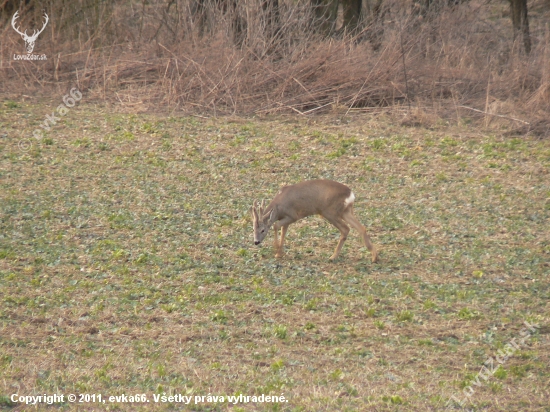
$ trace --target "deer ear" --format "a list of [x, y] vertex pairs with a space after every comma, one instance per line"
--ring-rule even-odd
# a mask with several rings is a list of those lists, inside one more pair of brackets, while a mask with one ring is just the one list
[[267, 221], [270, 222], [274, 222], [274, 220], [276, 216], [276, 206], [274, 207], [273, 208], [270, 213]]

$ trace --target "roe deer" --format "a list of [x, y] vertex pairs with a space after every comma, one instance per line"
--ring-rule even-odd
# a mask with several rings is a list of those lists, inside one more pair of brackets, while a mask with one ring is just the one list
[[[254, 242], [257, 246], [265, 237], [272, 225], [275, 232], [274, 247], [277, 258], [282, 257], [284, 240], [289, 225], [305, 217], [316, 214], [321, 215], [339, 230], [341, 234], [338, 244], [330, 260], [337, 258], [350, 230], [348, 224], [359, 232], [365, 245], [371, 253], [373, 263], [377, 261], [377, 253], [367, 233], [365, 228], [353, 214], [353, 205], [355, 197], [350, 188], [340, 183], [329, 180], [311, 180], [288, 186], [283, 187], [265, 209], [264, 202], [259, 207], [255, 200], [251, 209], [253, 217], [254, 237]], [[279, 241], [279, 229], [281, 229], [281, 236]]]

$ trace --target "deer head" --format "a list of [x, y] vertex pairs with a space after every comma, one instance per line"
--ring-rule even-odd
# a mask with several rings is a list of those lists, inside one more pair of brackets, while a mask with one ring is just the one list
[[272, 219], [275, 209], [271, 209], [270, 214], [264, 216], [265, 210], [265, 202], [263, 199], [261, 204], [258, 206], [256, 200], [254, 200], [253, 205], [251, 209], [253, 218], [254, 240], [255, 244], [257, 245], [261, 243], [269, 231], [270, 227], [273, 223]]
[[34, 31], [32, 36], [28, 36], [25, 29], [25, 32], [21, 32], [17, 26], [15, 25], [16, 21], [19, 16], [18, 10], [14, 15], [12, 19], [12, 26], [17, 33], [19, 33], [25, 42], [25, 46], [28, 54], [32, 53], [35, 46], [35, 42], [38, 36], [45, 28], [49, 20], [48, 14], [44, 13], [45, 20], [42, 27], [39, 31], [35, 30]]

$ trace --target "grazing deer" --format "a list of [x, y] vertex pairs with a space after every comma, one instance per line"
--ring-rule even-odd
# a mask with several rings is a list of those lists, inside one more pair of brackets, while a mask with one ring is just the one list
[[[341, 234], [338, 244], [330, 260], [337, 258], [350, 230], [348, 224], [360, 233], [364, 243], [371, 253], [373, 262], [377, 262], [377, 253], [367, 233], [365, 228], [353, 214], [353, 205], [355, 197], [350, 188], [340, 183], [329, 180], [311, 180], [288, 186], [283, 187], [265, 209], [263, 200], [259, 208], [255, 200], [251, 209], [253, 217], [254, 241], [256, 245], [260, 244], [272, 225], [275, 232], [274, 247], [277, 258], [282, 257], [284, 240], [289, 225], [305, 217], [316, 214], [321, 215], [339, 230]], [[279, 241], [279, 229], [281, 229], [281, 236]]]

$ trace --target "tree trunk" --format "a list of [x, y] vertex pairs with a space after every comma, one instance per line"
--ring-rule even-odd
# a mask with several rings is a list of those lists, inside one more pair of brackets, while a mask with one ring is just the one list
[[314, 25], [321, 33], [328, 36], [333, 32], [335, 27], [337, 18], [338, 10], [338, 0], [311, 0], [311, 4], [313, 8], [315, 20]]
[[431, 0], [413, 0], [413, 13], [424, 18], [428, 16], [432, 2]]
[[343, 30], [348, 32], [352, 32], [357, 29], [360, 21], [361, 16], [362, 0], [341, 0], [343, 8]]
[[280, 30], [280, 25], [279, 0], [262, 0], [262, 6], [266, 37], [268, 38], [272, 38], [278, 35]]
[[213, 14], [217, 12], [227, 16], [230, 20], [232, 34], [234, 42], [239, 46], [243, 44], [246, 37], [247, 22], [238, 14], [238, 4], [237, 0], [195, 0], [191, 9], [193, 17], [199, 29], [199, 35], [203, 36], [207, 30], [214, 30], [215, 19]]
[[378, 50], [381, 46], [384, 33], [384, 20], [387, 10], [387, 8], [383, 4], [383, 0], [366, 0], [364, 14], [365, 24], [368, 28], [366, 32], [366, 37], [371, 43], [374, 50]]
[[530, 37], [528, 17], [527, 0], [510, 0], [511, 11], [511, 15], [514, 33], [514, 39], [516, 39], [518, 35], [522, 35], [525, 52], [529, 54], [531, 50], [531, 41]]

